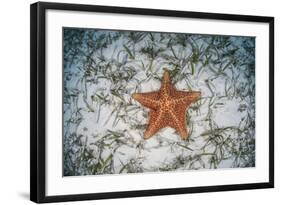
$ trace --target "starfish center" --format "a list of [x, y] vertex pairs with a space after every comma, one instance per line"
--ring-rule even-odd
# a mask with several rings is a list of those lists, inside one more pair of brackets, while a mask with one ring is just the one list
[[163, 99], [165, 100], [161, 101], [160, 105], [160, 109], [167, 111], [168, 111], [174, 108], [175, 106], [174, 102], [173, 101], [168, 99]]

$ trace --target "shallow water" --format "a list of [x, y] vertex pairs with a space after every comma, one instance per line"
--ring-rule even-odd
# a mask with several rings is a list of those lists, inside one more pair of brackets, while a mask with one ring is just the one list
[[[227, 168], [255, 167], [255, 37], [221, 36], [190, 34], [116, 31], [87, 29], [64, 28], [64, 158], [64, 176], [147, 172]], [[187, 113], [187, 125], [190, 131], [188, 140], [182, 140], [174, 129], [168, 127], [163, 129], [148, 140], [143, 140], [143, 134], [147, 126], [149, 109], [142, 106], [130, 96], [136, 92], [147, 92], [159, 90], [164, 69], [169, 70], [173, 83], [178, 90], [187, 90], [201, 91], [201, 99], [191, 105]]]

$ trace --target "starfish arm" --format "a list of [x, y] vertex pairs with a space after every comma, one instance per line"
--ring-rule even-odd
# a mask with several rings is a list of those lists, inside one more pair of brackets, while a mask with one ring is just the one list
[[170, 83], [171, 82], [170, 77], [170, 75], [168, 71], [164, 71], [164, 73], [162, 79], [162, 84]]
[[173, 92], [174, 101], [175, 103], [180, 105], [181, 104], [187, 105], [188, 106], [192, 103], [198, 100], [199, 98], [200, 100], [201, 92], [199, 91], [175, 91], [177, 92]]
[[140, 103], [144, 106], [152, 109], [157, 109], [157, 108], [159, 105], [158, 98], [159, 100], [159, 92], [150, 92], [146, 93], [135, 93], [132, 95], [133, 99], [134, 99]]
[[167, 72], [169, 71], [165, 71], [163, 75], [162, 82], [160, 90], [160, 97], [168, 97], [170, 95], [172, 86], [169, 73]]
[[165, 84], [162, 83], [160, 90], [160, 98], [167, 98], [170, 94], [171, 93], [170, 88], [170, 84], [169, 83]]
[[182, 139], [184, 140], [188, 138], [188, 128], [186, 128], [186, 110], [184, 109], [174, 109], [176, 110], [171, 110], [169, 111], [172, 119], [171, 122], [170, 126], [174, 128], [179, 134]]
[[160, 98], [166, 98], [171, 95], [171, 93], [172, 85], [169, 77], [166, 77], [167, 78], [165, 81], [165, 77], [165, 76], [164, 75], [160, 89]]
[[161, 129], [164, 127], [168, 126], [167, 125], [165, 122], [165, 114], [163, 112], [159, 111], [151, 110], [149, 114], [149, 121], [148, 126], [144, 134], [144, 139], [149, 139], [151, 137]]

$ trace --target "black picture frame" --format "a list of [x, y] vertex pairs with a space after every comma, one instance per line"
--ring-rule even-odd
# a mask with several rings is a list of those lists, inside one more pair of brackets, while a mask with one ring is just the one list
[[[212, 13], [192, 12], [182, 11], [149, 9], [102, 6], [74, 4], [37, 2], [30, 6], [30, 200], [39, 203], [84, 200], [90, 200], [118, 198], [177, 194], [182, 194], [204, 192], [211, 192], [252, 189], [269, 188], [274, 188], [274, 18], [262, 16], [236, 15]], [[45, 53], [46, 47], [45, 43], [46, 31], [46, 9], [74, 11], [98, 12], [103, 13], [115, 13], [135, 15], [145, 15], [165, 17], [174, 17], [200, 19], [206, 19], [253, 22], [261, 22], [269, 25], [269, 111], [269, 182], [230, 185], [212, 186], [177, 188], [150, 190], [127, 191], [117, 192], [97, 193], [66, 195], [46, 196], [45, 188], [46, 184], [46, 173], [45, 156], [46, 146], [46, 129], [45, 125], [46, 109], [46, 82], [45, 78], [46, 70], [45, 66], [46, 64]]]

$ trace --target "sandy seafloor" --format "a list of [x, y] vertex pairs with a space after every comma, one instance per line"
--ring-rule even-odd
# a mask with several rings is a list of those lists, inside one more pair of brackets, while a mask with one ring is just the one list
[[[130, 173], [208, 169], [255, 167], [255, 37], [217, 36], [206, 35], [116, 31], [86, 29], [64, 28], [64, 117], [63, 122], [64, 132], [63, 141], [64, 147], [63, 172], [65, 176]], [[187, 90], [201, 91], [202, 98], [191, 106], [187, 112], [187, 125], [190, 129], [189, 138], [185, 141], [170, 127], [164, 128], [147, 141], [142, 138], [147, 125], [149, 109], [142, 106], [131, 98], [133, 93], [155, 91], [160, 88], [161, 80], [164, 69], [169, 70], [174, 84], [178, 90]]]

